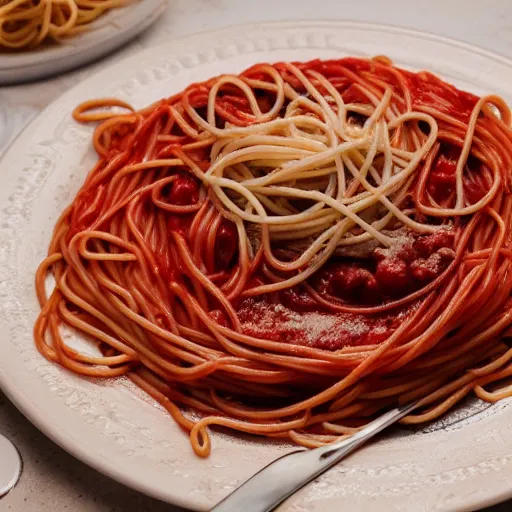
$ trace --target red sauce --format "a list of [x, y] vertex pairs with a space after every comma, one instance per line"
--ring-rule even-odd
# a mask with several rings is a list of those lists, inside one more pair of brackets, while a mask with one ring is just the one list
[[302, 287], [295, 287], [282, 291], [279, 295], [281, 300], [284, 305], [296, 312], [309, 312], [318, 310], [318, 302], [312, 298], [310, 294], [305, 291]]
[[432, 281], [442, 273], [454, 259], [454, 252], [446, 248], [442, 248], [425, 258], [419, 258], [413, 262], [411, 264], [409, 268], [410, 274], [414, 280], [419, 285], [424, 285]]
[[368, 99], [366, 95], [362, 92], [360, 88], [352, 84], [347, 90], [343, 92], [342, 96], [345, 103], [359, 103], [361, 104], [368, 103]]
[[175, 205], [182, 206], [196, 204], [199, 199], [199, 186], [196, 179], [187, 174], [179, 174], [171, 185], [171, 188], [168, 197], [168, 202]]
[[449, 158], [443, 154], [441, 154], [435, 163], [433, 168], [430, 173], [427, 185], [427, 189], [431, 196], [439, 203], [447, 199], [455, 191], [456, 175], [456, 169], [457, 161]]
[[[456, 182], [456, 171], [457, 165], [460, 155], [460, 149], [446, 144], [443, 144], [430, 172], [427, 183], [427, 190], [437, 203], [441, 203], [450, 197], [455, 192]], [[489, 187], [480, 180], [480, 182], [470, 181], [466, 170], [463, 175], [463, 185], [465, 198], [471, 204], [478, 202], [487, 192]], [[470, 157], [466, 164], [466, 169], [469, 169], [475, 176], [479, 175], [482, 168], [481, 163], [473, 157]]]
[[[434, 105], [437, 110], [444, 113], [455, 116], [459, 119], [466, 121], [470, 116], [472, 111], [478, 100], [476, 96], [458, 89], [452, 85], [445, 82], [436, 76], [428, 72], [423, 71], [419, 73], [414, 73], [406, 72], [405, 77], [411, 93], [413, 110]], [[445, 101], [439, 102], [440, 97]]]
[[[440, 79], [436, 75], [423, 71], [418, 73], [400, 70], [401, 75], [410, 91], [413, 109], [435, 105], [438, 110], [449, 115], [453, 115], [462, 120], [467, 120], [478, 99], [475, 95], [462, 91]], [[293, 63], [306, 72], [312, 69], [321, 73], [332, 81], [341, 92], [347, 91], [349, 100], [344, 101], [367, 102], [367, 100], [357, 94], [357, 88], [352, 85], [359, 75], [370, 74], [375, 78], [380, 78], [400, 92], [401, 86], [396, 77], [390, 72], [389, 67], [373, 60], [354, 58], [348, 58], [322, 61], [317, 59], [306, 63]], [[276, 67], [280, 67], [279, 63]]]
[[389, 296], [402, 296], [406, 293], [413, 287], [413, 283], [410, 278], [408, 266], [406, 261], [397, 257], [390, 258], [386, 258], [378, 262], [375, 273], [375, 277], [379, 287], [383, 294]]
[[464, 191], [465, 197], [470, 204], [475, 204], [485, 196], [489, 189], [489, 187], [481, 184], [466, 181], [464, 184]]
[[366, 304], [376, 303], [381, 297], [381, 292], [375, 275], [370, 271], [355, 264], [343, 264], [336, 265], [327, 277], [329, 284], [331, 294], [339, 297], [344, 296], [353, 302], [357, 303]]
[[238, 249], [238, 235], [236, 226], [232, 221], [223, 220], [218, 230], [215, 245], [215, 261], [217, 270], [224, 270], [229, 268]]
[[264, 300], [246, 299], [238, 310], [238, 316], [245, 334], [279, 342], [301, 345], [326, 350], [338, 350], [348, 346], [358, 346], [370, 344], [377, 344], [385, 340], [412, 311], [417, 305], [410, 306], [402, 311], [370, 316], [366, 315], [346, 313], [330, 313], [322, 311], [297, 311], [284, 305], [269, 303]]
[[444, 271], [454, 258], [453, 245], [453, 234], [445, 229], [426, 235], [418, 235], [400, 240], [392, 248], [379, 248], [374, 250], [370, 259], [364, 262], [344, 262], [332, 263], [324, 270], [320, 272], [319, 284], [317, 288], [321, 293], [326, 293], [344, 301], [348, 304], [355, 304], [364, 305], [381, 303], [386, 300], [400, 298], [420, 288], [437, 277]]
[[193, 219], [191, 215], [182, 215], [178, 216], [170, 216], [168, 222], [168, 227], [169, 231], [176, 232], [185, 238], [187, 238], [189, 231], [189, 229]]
[[[175, 180], [162, 190], [162, 199], [169, 204], [177, 206], [187, 206], [196, 204], [199, 200], [199, 185], [196, 179], [185, 173], [181, 173], [177, 175]], [[185, 239], [188, 235], [189, 229], [194, 217], [193, 213], [184, 213], [180, 214], [170, 214], [168, 218], [168, 227], [169, 231], [174, 231], [180, 233]]]
[[209, 316], [218, 324], [226, 328], [229, 324], [228, 320], [225, 313], [220, 310], [216, 309], [209, 312]]
[[[377, 344], [388, 338], [403, 320], [417, 307], [417, 303], [381, 313], [372, 314], [355, 312], [351, 313], [328, 311], [308, 293], [305, 287], [299, 286], [274, 294], [271, 298], [267, 296], [244, 300], [238, 308], [238, 314], [245, 334], [286, 343], [303, 345], [328, 350], [337, 350], [347, 346]], [[366, 307], [402, 297], [423, 287], [441, 274], [453, 260], [455, 255], [452, 249], [454, 238], [452, 232], [441, 230], [431, 234], [416, 235], [397, 240], [396, 245], [390, 248], [380, 248], [373, 251], [370, 258], [358, 261], [332, 261], [309, 282], [321, 295], [334, 297], [348, 306]]]
[[452, 232], [445, 230], [440, 230], [428, 235], [417, 236], [413, 244], [413, 248], [419, 257], [427, 258], [442, 248], [452, 248], [454, 241], [454, 235]]

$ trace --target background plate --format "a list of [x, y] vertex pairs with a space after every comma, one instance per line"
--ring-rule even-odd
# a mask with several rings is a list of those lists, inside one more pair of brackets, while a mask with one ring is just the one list
[[[512, 63], [487, 52], [438, 37], [386, 27], [336, 22], [297, 22], [235, 27], [166, 43], [118, 63], [75, 87], [46, 109], [11, 146], [0, 163], [0, 325], [3, 340], [0, 346], [0, 385], [21, 410], [47, 435], [84, 462], [132, 487], [172, 503], [204, 511], [269, 461], [291, 449], [289, 445], [255, 438], [213, 433], [213, 453], [206, 461], [194, 456], [187, 437], [157, 405], [124, 380], [102, 382], [82, 379], [42, 359], [32, 341], [32, 327], [38, 310], [33, 283], [34, 272], [45, 253], [55, 220], [75, 194], [95, 158], [90, 142], [93, 127], [76, 125], [69, 116], [76, 104], [88, 98], [117, 95], [139, 107], [180, 90], [191, 82], [226, 72], [237, 72], [257, 62], [382, 54], [390, 55], [398, 65], [413, 68], [428, 68], [461, 87], [480, 94], [492, 91], [512, 100]], [[512, 409], [507, 401], [491, 406], [472, 401], [435, 425], [418, 431], [396, 431], [379, 442], [364, 448], [291, 498], [280, 510], [292, 512], [314, 512], [340, 510], [421, 511], [473, 510], [512, 496]]]
[[93, 22], [89, 30], [72, 38], [66, 39], [60, 44], [46, 44], [33, 50], [15, 53], [8, 53], [0, 51], [0, 85], [18, 83], [41, 78], [66, 71], [90, 62], [116, 49], [135, 37], [155, 22], [166, 7], [167, 0], [135, 0], [132, 4], [110, 11]]

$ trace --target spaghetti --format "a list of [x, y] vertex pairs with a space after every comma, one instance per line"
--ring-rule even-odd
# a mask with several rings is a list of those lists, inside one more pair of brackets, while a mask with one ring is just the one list
[[0, 0], [0, 47], [16, 50], [36, 47], [47, 40], [59, 41], [65, 38], [73, 36], [87, 29], [89, 24], [94, 21], [108, 10], [126, 5], [131, 0]]
[[[470, 392], [490, 402], [512, 394], [512, 386], [495, 392], [485, 387], [512, 375], [512, 352], [503, 341], [511, 324], [512, 254], [510, 228], [512, 211], [511, 180], [512, 135], [510, 110], [496, 95], [479, 98], [459, 90], [427, 72], [413, 73], [394, 67], [386, 57], [256, 65], [237, 76], [227, 75], [192, 85], [183, 92], [138, 111], [118, 99], [84, 102], [73, 114], [79, 122], [101, 121], [92, 139], [99, 158], [76, 197], [57, 222], [48, 255], [37, 272], [36, 285], [41, 311], [34, 330], [37, 347], [45, 357], [79, 374], [95, 377], [127, 376], [161, 404], [189, 435], [196, 454], [206, 457], [210, 451], [209, 426], [218, 426], [253, 434], [283, 438], [311, 448], [350, 435], [378, 413], [397, 403], [421, 398], [423, 409], [402, 421], [412, 424], [435, 420]], [[95, 341], [98, 353], [78, 351], [63, 338], [61, 326], [66, 325]], [[57, 284], [48, 297], [45, 290], [48, 273]]]

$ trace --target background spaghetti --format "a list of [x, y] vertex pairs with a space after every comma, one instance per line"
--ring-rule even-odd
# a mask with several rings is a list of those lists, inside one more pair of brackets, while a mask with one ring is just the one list
[[[78, 122], [102, 121], [92, 138], [99, 159], [75, 199], [58, 220], [48, 254], [37, 272], [36, 287], [42, 310], [34, 329], [37, 346], [46, 357], [77, 373], [100, 378], [126, 375], [164, 406], [179, 425], [189, 432], [195, 453], [205, 456], [210, 452], [209, 426], [221, 426], [248, 433], [285, 438], [311, 448], [349, 435], [384, 408], [421, 397], [424, 409], [403, 421], [416, 424], [437, 418], [471, 391], [490, 402], [512, 394], [512, 386], [495, 392], [485, 387], [512, 374], [512, 352], [502, 340], [511, 323], [512, 253], [510, 246], [512, 133], [510, 111], [502, 99], [494, 96], [479, 98], [459, 90], [426, 72], [412, 73], [394, 67], [386, 57], [255, 65], [238, 76], [222, 76], [194, 86], [138, 112], [120, 100], [108, 99], [84, 103], [73, 113]], [[59, 328], [63, 323], [94, 340], [99, 349], [97, 354], [79, 352], [67, 344]], [[44, 287], [49, 273], [54, 276], [56, 288], [47, 296]], [[104, 107], [121, 107], [127, 112], [119, 115]]]
[[56, 41], [72, 36], [86, 29], [88, 25], [108, 10], [128, 4], [132, 0], [0, 0], [0, 48], [21, 49], [36, 47], [46, 40], [50, 39]]

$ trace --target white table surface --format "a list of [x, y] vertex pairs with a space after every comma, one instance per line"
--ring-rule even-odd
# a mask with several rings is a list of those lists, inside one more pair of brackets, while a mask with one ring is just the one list
[[[512, 58], [512, 0], [431, 0], [422, 3], [412, 0], [169, 0], [168, 11], [157, 24], [126, 47], [105, 59], [80, 70], [41, 82], [0, 88], [0, 153], [29, 120], [53, 100], [84, 77], [130, 54], [172, 38], [235, 24], [265, 21], [342, 19], [386, 24], [417, 29], [465, 41]], [[19, 485], [0, 501], [0, 512], [58, 512], [62, 511], [91, 512], [117, 511], [130, 512], [158, 511], [179, 512], [175, 508], [167, 506], [129, 489], [92, 470], [66, 453], [37, 431], [0, 392], [0, 432], [9, 438], [18, 446], [24, 461], [24, 471]], [[512, 510], [512, 501], [499, 507], [493, 508], [493, 512]]]

